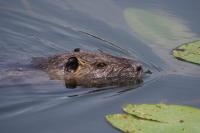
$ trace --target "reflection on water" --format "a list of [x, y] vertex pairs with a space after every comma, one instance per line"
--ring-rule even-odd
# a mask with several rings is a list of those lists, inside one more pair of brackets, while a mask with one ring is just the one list
[[124, 10], [124, 14], [125, 18], [130, 26], [133, 30], [135, 34], [136, 34], [142, 39], [143, 39], [151, 45], [157, 45], [158, 48], [164, 48], [171, 49], [177, 46], [177, 44], [183, 43], [186, 42], [193, 40], [196, 36], [187, 26], [183, 24], [183, 21], [176, 16], [172, 16], [171, 14], [168, 14], [162, 10], [153, 10], [155, 11], [149, 10], [138, 9], [130, 8], [126, 8], [128, 9]]
[[[1, 133], [20, 132], [40, 133], [49, 132], [73, 132], [77, 133], [82, 132], [107, 132], [112, 133], [116, 132], [105, 122], [104, 115], [119, 112], [119, 108], [127, 103], [156, 103], [163, 102], [179, 104], [185, 104], [200, 107], [199, 96], [199, 66], [174, 60], [170, 55], [170, 49], [183, 42], [195, 39], [200, 31], [199, 27], [192, 24], [200, 24], [200, 19], [194, 16], [199, 13], [198, 2], [183, 0], [176, 1], [176, 3], [168, 1], [167, 2], [154, 0], [147, 1], [129, 0], [125, 1], [111, 0], [88, 0], [84, 1], [80, 0], [75, 1], [69, 0], [44, 1], [38, 0], [24, 0], [8, 1], [1, 0], [0, 3], [0, 123], [0, 127]], [[71, 49], [78, 48], [91, 51], [103, 51], [118, 56], [131, 58], [135, 57], [142, 62], [145, 66], [153, 72], [151, 75], [146, 75], [143, 83], [135, 86], [117, 87], [105, 87], [100, 90], [97, 88], [85, 88], [79, 87], [75, 89], [66, 89], [64, 81], [58, 80], [50, 80], [48, 76], [45, 72], [33, 69], [31, 65], [32, 58], [37, 57], [45, 57], [73, 50]], [[190, 27], [196, 27], [191, 30]]]
[[[200, 71], [200, 69], [198, 66], [194, 66], [186, 63], [183, 63], [175, 64], [174, 60], [171, 59], [173, 58], [170, 54], [171, 50], [183, 43], [186, 43], [191, 41], [197, 39], [197, 35], [190, 30], [178, 16], [172, 15], [168, 13], [163, 10], [152, 10], [132, 8], [128, 8], [124, 10], [124, 16], [128, 24], [132, 29], [133, 30], [133, 34], [142, 40], [148, 45], [154, 49], [155, 53], [162, 56], [160, 57], [169, 65], [171, 73], [177, 73], [185, 75], [190, 74], [194, 74], [198, 76]], [[178, 67], [180, 64], [185, 67], [182, 68]]]

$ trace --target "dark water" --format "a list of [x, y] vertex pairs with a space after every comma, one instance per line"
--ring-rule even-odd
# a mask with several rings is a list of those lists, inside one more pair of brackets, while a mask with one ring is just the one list
[[[0, 133], [7, 133], [15, 132], [24, 133], [80, 133], [117, 133], [118, 131], [112, 128], [105, 120], [104, 116], [108, 114], [121, 112], [121, 107], [128, 103], [166, 103], [186, 105], [200, 107], [200, 67], [192, 64], [186, 63], [173, 59], [170, 53], [171, 49], [177, 46], [181, 43], [192, 41], [200, 38], [200, 30], [199, 26], [200, 20], [200, 3], [196, 0], [170, 0], [166, 1], [162, 0], [128, 0], [124, 1], [116, 0], [55, 0], [0, 0]], [[33, 57], [44, 57], [71, 50], [77, 47], [87, 50], [96, 51], [101, 50], [118, 56], [122, 56], [131, 58], [135, 57], [145, 63], [143, 64], [154, 72], [150, 77], [145, 78], [144, 83], [140, 85], [117, 88], [109, 88], [103, 91], [93, 91], [97, 88], [85, 88], [69, 89], [65, 88], [63, 81], [49, 80], [48, 75], [38, 70], [34, 70], [27, 67], [30, 63]]]

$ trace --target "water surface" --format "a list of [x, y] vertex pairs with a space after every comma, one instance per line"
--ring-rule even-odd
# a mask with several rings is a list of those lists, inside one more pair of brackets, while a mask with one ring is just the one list
[[[140, 0], [128, 0], [124, 1], [116, 0], [75, 0], [17, 0], [13, 1], [9, 0], [0, 0], [0, 124], [0, 129], [1, 133], [19, 132], [22, 133], [28, 132], [33, 133], [53, 133], [57, 132], [62, 133], [102, 132], [117, 133], [118, 131], [112, 128], [105, 120], [104, 115], [112, 113], [119, 113], [122, 106], [128, 103], [166, 103], [186, 105], [200, 107], [200, 92], [199, 88], [200, 84], [200, 66], [183, 62], [173, 59], [170, 53], [172, 49], [181, 44], [198, 39], [200, 38], [199, 18], [200, 8], [199, 9], [200, 2], [193, 0], [161, 1], [153, 0], [148, 1]], [[96, 51], [100, 50], [118, 56], [138, 59], [148, 68], [154, 73], [151, 76], [144, 79], [144, 83], [136, 86], [116, 87], [113, 88], [109, 87], [102, 91], [94, 91], [98, 88], [85, 88], [79, 87], [75, 89], [66, 88], [63, 81], [55, 80], [50, 80], [47, 74], [39, 70], [31, 69], [30, 66], [32, 58], [37, 57], [45, 57], [72, 50], [78, 47], [85, 50]]]

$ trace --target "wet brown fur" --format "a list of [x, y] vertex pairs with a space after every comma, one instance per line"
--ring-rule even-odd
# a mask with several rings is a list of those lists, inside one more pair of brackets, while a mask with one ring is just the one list
[[[134, 83], [140, 81], [141, 81], [143, 70], [142, 72], [142, 67], [140, 63], [139, 63], [135, 60], [126, 58], [113, 56], [109, 54], [102, 52], [98, 52], [78, 51], [78, 50], [74, 52], [69, 52], [58, 55], [44, 59], [43, 60], [43, 61], [38, 64], [38, 67], [48, 72], [49, 75], [51, 79], [64, 79], [66, 83], [66, 84], [78, 86], [101, 86], [110, 85], [125, 84], [130, 82]], [[77, 70], [70, 72], [64, 71], [65, 69], [65, 65], [68, 60], [71, 57], [75, 57], [78, 59], [79, 63]], [[137, 71], [137, 66], [141, 66], [141, 70]], [[103, 63], [103, 68], [102, 66]]]

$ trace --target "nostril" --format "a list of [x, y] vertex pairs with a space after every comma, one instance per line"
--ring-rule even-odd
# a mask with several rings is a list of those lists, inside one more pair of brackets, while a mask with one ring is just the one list
[[142, 70], [142, 66], [137, 66], [136, 69], [136, 71], [141, 71]]

